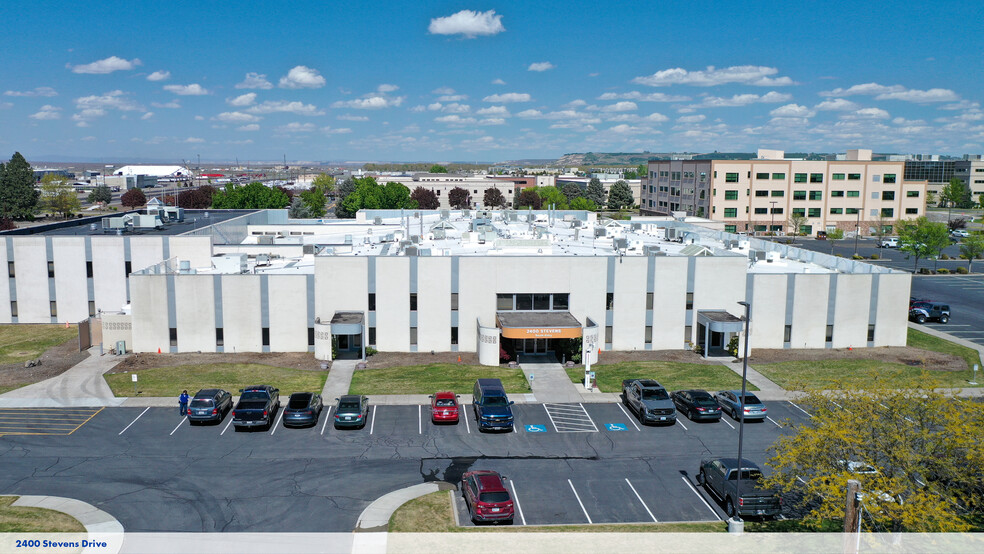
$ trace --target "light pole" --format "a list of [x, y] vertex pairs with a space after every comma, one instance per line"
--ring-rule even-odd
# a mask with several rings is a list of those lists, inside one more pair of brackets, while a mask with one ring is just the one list
[[742, 504], [741, 489], [741, 484], [743, 465], [742, 459], [743, 443], [744, 416], [747, 378], [749, 339], [750, 303], [743, 301], [737, 303], [745, 307], [745, 312], [744, 318], [745, 322], [745, 329], [741, 395], [739, 405], [739, 427], [738, 450], [736, 490], [736, 502], [734, 518], [737, 522], [741, 522], [740, 509]]
[[857, 218], [855, 236], [855, 246], [854, 255], [857, 256], [858, 252], [858, 237], [860, 229], [860, 218], [861, 208], [858, 209]]
[[778, 201], [770, 201], [771, 208], [770, 209], [771, 218], [769, 230], [770, 237], [774, 231], [774, 217], [775, 213], [774, 208]]

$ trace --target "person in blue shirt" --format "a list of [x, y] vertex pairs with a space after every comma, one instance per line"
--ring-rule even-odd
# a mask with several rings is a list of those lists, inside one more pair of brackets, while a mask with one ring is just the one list
[[187, 390], [184, 390], [179, 397], [180, 415], [184, 416], [187, 415], [188, 409], [189, 395]]

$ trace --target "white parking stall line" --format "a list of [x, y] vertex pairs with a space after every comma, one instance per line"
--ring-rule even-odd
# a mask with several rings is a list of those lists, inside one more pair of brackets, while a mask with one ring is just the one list
[[526, 525], [526, 520], [519, 500], [515, 490], [514, 481], [510, 480], [509, 484], [512, 491], [512, 497], [520, 516], [521, 521], [524, 526]]
[[593, 523], [580, 498], [573, 484], [569, 478], [568, 482], [583, 512], [587, 519], [589, 524]]
[[634, 418], [630, 416], [630, 415], [620, 403], [616, 404], [619, 408], [625, 415], [635, 428], [638, 431], [642, 431], [636, 423]]
[[734, 425], [727, 419], [722, 415], [723, 416], [719, 419], [727, 425], [733, 430], [735, 429]]
[[272, 430], [271, 431], [271, 436], [275, 434], [276, 431], [280, 424], [284, 414], [284, 410], [282, 409], [281, 409], [277, 419], [273, 426]]
[[375, 415], [377, 410], [377, 407], [373, 407], [370, 428], [370, 435], [373, 434], [374, 428]]
[[328, 411], [324, 422], [321, 429], [320, 434], [323, 435], [326, 428], [328, 422], [331, 418], [331, 411], [333, 407], [334, 406], [330, 406]]
[[234, 416], [229, 418], [229, 421], [220, 434], [220, 436], [224, 435], [224, 434], [232, 424], [234, 420]]
[[594, 422], [581, 403], [576, 404], [556, 404], [544, 403], [543, 406], [556, 432], [599, 432]]
[[722, 521], [722, 519], [714, 509], [692, 484], [689, 479], [685, 476], [681, 476], [681, 477], [687, 485], [700, 499], [704, 504], [713, 514], [718, 521]]
[[788, 403], [802, 412], [808, 416], [808, 417], [813, 418], [812, 414], [811, 414], [799, 406], [795, 403], [791, 401], [788, 401]]
[[798, 476], [795, 478], [803, 484], [806, 485], [807, 483], [802, 477]]
[[626, 482], [629, 486], [638, 499], [654, 522], [658, 522], [657, 518], [653, 514], [637, 491], [631, 483], [628, 478], [624, 478]]
[[418, 405], [418, 434], [422, 434], [422, 412], [421, 405]]
[[459, 417], [465, 420], [466, 428], [466, 432], [470, 435], [470, 427], [468, 411], [465, 407], [465, 405], [461, 405], [461, 409], [459, 411]]
[[782, 428], [782, 425], [774, 420], [769, 416], [767, 416], [767, 419], [778, 427]]
[[151, 408], [149, 407], [148, 407], [143, 411], [121, 431], [117, 435], [121, 435], [128, 429], [143, 415]]
[[550, 411], [547, 407], [547, 404], [543, 404], [545, 411], [548, 416], [548, 418], [555, 429], [556, 431], [557, 427], [556, 424], [552, 416]]
[[172, 436], [185, 421], [189, 421], [187, 417], [182, 417], [182, 419], [169, 435], [170, 436]]
[[675, 423], [680, 425], [680, 426], [684, 428], [685, 431], [688, 431], [687, 427], [680, 421], [680, 418], [677, 418]]

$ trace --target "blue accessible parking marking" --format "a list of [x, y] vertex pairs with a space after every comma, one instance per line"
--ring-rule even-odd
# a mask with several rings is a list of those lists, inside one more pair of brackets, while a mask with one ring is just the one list
[[627, 425], [619, 423], [606, 423], [605, 426], [609, 431], [627, 431], [628, 428]]
[[526, 432], [532, 433], [543, 432], [547, 432], [546, 425], [525, 425]]

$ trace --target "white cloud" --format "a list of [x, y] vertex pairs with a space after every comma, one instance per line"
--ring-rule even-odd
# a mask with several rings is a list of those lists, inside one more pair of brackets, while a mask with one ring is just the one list
[[429, 33], [441, 35], [461, 35], [465, 38], [475, 38], [479, 36], [490, 36], [506, 31], [501, 21], [502, 15], [496, 15], [494, 10], [479, 12], [468, 10], [463, 10], [449, 16], [431, 19], [428, 29]]
[[191, 143], [193, 144], [202, 143], [206, 142], [205, 139], [196, 137], [190, 137], [185, 139], [183, 142], [186, 143]]
[[467, 117], [463, 118], [458, 115], [449, 115], [445, 116], [436, 117], [434, 121], [442, 123], [453, 124], [472, 124], [477, 123], [475, 119], [471, 117]]
[[505, 124], [505, 119], [501, 118], [486, 118], [479, 121], [478, 122], [479, 125], [491, 126], [492, 125], [501, 125]]
[[7, 96], [18, 97], [53, 97], [58, 95], [54, 89], [50, 87], [36, 87], [35, 89], [27, 91], [18, 91], [8, 90], [3, 94]]
[[807, 118], [815, 116], [815, 112], [804, 106], [793, 103], [785, 105], [770, 111], [770, 115], [774, 117], [794, 117]]
[[320, 129], [323, 133], [331, 135], [336, 134], [347, 134], [353, 131], [349, 128], [334, 128], [327, 126]]
[[478, 115], [486, 115], [493, 116], [506, 117], [510, 116], [508, 109], [504, 106], [491, 106], [484, 108], [480, 109], [475, 113]]
[[86, 64], [73, 66], [67, 65], [74, 73], [83, 74], [106, 74], [122, 70], [130, 70], [143, 63], [138, 59], [128, 60], [114, 56]]
[[841, 116], [845, 119], [887, 119], [891, 116], [888, 111], [878, 108], [863, 108], [852, 113]]
[[326, 85], [326, 79], [316, 70], [303, 65], [299, 65], [289, 70], [288, 74], [280, 79], [279, 84], [280, 88], [294, 89], [305, 88], [320, 88]]
[[491, 81], [491, 84], [496, 85], [506, 85], [506, 82], [500, 78], [498, 78]]
[[317, 129], [313, 123], [305, 123], [293, 122], [283, 126], [277, 127], [276, 131], [282, 133], [296, 133], [311, 132]]
[[0, 109], [9, 109], [13, 107], [13, 103], [7, 102], [0, 102]]
[[633, 100], [645, 102], [683, 102], [690, 101], [691, 97], [679, 95], [670, 95], [663, 93], [654, 93], [644, 94], [637, 91], [632, 91], [625, 93], [612, 93], [614, 92], [605, 93], [598, 97], [599, 100], [616, 100], [620, 99]]
[[851, 111], [859, 108], [858, 104], [842, 98], [834, 98], [823, 101], [815, 106], [815, 110], [834, 111]]
[[617, 134], [636, 134], [645, 133], [649, 130], [639, 127], [631, 126], [627, 124], [622, 124], [613, 127], [607, 130], [607, 132]]
[[344, 114], [337, 116], [337, 120], [353, 121], [360, 122], [369, 121], [369, 117], [365, 116], [360, 116], [348, 114]]
[[155, 112], [146, 112], [141, 116], [141, 120], [147, 120], [153, 117], [154, 113]]
[[788, 101], [792, 99], [792, 95], [788, 94], [771, 91], [764, 95], [750, 94], [742, 94], [734, 95], [729, 98], [708, 96], [704, 98], [700, 104], [693, 105], [694, 108], [737, 107], [744, 106], [756, 103], [776, 103]]
[[[143, 109], [135, 102], [126, 97], [127, 94], [120, 90], [115, 90], [101, 95], [92, 95], [75, 99], [76, 108], [83, 111], [88, 110], [99, 110], [114, 109], [122, 111], [143, 111]], [[103, 113], [95, 115], [105, 115]], [[95, 114], [94, 111], [89, 114]]]
[[217, 115], [212, 119], [215, 120], [230, 123], [247, 123], [259, 121], [261, 118], [251, 114], [235, 111], [231, 112], [224, 112]]
[[208, 93], [210, 92], [196, 83], [186, 85], [165, 85], [163, 89], [178, 95], [185, 96], [197, 96], [210, 94]]
[[529, 65], [527, 71], [542, 72], [547, 71], [556, 67], [550, 62], [537, 62]]
[[254, 123], [245, 125], [236, 128], [237, 131], [248, 132], [258, 131], [261, 127], [257, 124]]
[[242, 107], [249, 106], [255, 103], [257, 94], [252, 92], [250, 93], [243, 94], [234, 98], [227, 98], [226, 103], [232, 106], [238, 107]]
[[151, 106], [162, 109], [177, 109], [182, 108], [178, 100], [172, 100], [172, 101], [165, 103], [152, 102]]
[[655, 112], [643, 118], [647, 121], [657, 123], [665, 122], [669, 120], [669, 118], [662, 114]]
[[45, 105], [41, 107], [39, 111], [29, 116], [31, 118], [38, 120], [55, 120], [60, 119], [61, 115], [60, 112], [61, 108], [49, 105]]
[[297, 115], [312, 116], [324, 115], [324, 111], [320, 110], [315, 106], [311, 104], [307, 104], [297, 101], [288, 102], [286, 101], [266, 101], [262, 103], [251, 107], [246, 110], [250, 113], [257, 114], [265, 114], [279, 112], [286, 112], [293, 113]]
[[462, 94], [451, 94], [447, 95], [440, 96], [437, 100], [441, 102], [459, 102], [467, 99], [469, 96]]
[[273, 85], [266, 78], [266, 74], [259, 74], [255, 72], [250, 72], [246, 74], [244, 81], [235, 85], [235, 89], [260, 89], [267, 90], [273, 88]]
[[336, 101], [330, 106], [333, 108], [373, 109], [378, 109], [392, 107], [399, 107], [406, 97], [389, 97], [379, 94], [371, 94], [362, 98], [346, 101]]
[[202, 121], [206, 118], [203, 117], [205, 116], [198, 115], [194, 116], [194, 120], [198, 121]]
[[447, 113], [466, 113], [470, 112], [470, 106], [468, 105], [456, 103], [451, 103], [444, 106], [440, 110]]
[[586, 106], [587, 102], [581, 99], [575, 99], [563, 105], [565, 107], [575, 107], [573, 108], [579, 107]]
[[537, 118], [543, 115], [541, 111], [534, 109], [529, 109], [519, 112], [516, 116], [522, 118]]
[[755, 86], [782, 86], [795, 84], [789, 77], [770, 77], [778, 73], [778, 68], [760, 66], [744, 65], [718, 69], [709, 65], [705, 71], [690, 71], [680, 68], [675, 68], [659, 71], [649, 76], [636, 77], [632, 82], [651, 86], [667, 86], [677, 84], [696, 86], [714, 86], [729, 83], [737, 83]]
[[498, 102], [504, 103], [509, 102], [529, 102], [533, 98], [527, 93], [504, 93], [502, 94], [496, 94], [484, 97], [482, 101], [495, 103]]
[[706, 119], [706, 116], [702, 114], [696, 114], [698, 115], [684, 116], [679, 117], [676, 121], [680, 123], [695, 123], [703, 121]]
[[148, 75], [146, 78], [149, 81], [163, 81], [169, 79], [171, 75], [169, 71], [162, 70], [158, 70]]
[[603, 112], [617, 112], [632, 111], [637, 109], [639, 107], [633, 102], [627, 101], [623, 101], [615, 104], [610, 105], [602, 107], [601, 110]]
[[448, 87], [440, 87], [433, 90], [432, 93], [438, 95], [451, 95], [456, 93], [455, 89]]
[[88, 142], [97, 140], [95, 136], [85, 136], [80, 139], [81, 141], [85, 141]]
[[954, 110], [975, 109], [980, 108], [980, 104], [978, 102], [974, 102], [966, 100], [962, 100], [952, 104], [948, 104], [939, 107], [939, 109], [946, 110]]
[[953, 102], [959, 100], [959, 96], [953, 90], [938, 88], [926, 90], [918, 90], [912, 89], [904, 91], [892, 92], [880, 94], [874, 99], [878, 100], [896, 100], [920, 103], [945, 102]]
[[905, 91], [905, 87], [898, 85], [887, 86], [876, 83], [867, 83], [852, 86], [846, 89], [842, 88], [837, 88], [831, 91], [823, 91], [819, 93], [820, 96], [829, 97], [837, 97], [857, 95], [869, 95], [884, 94]]
[[377, 87], [377, 91], [383, 93], [392, 92], [398, 90], [399, 88], [398, 86], [391, 84], [382, 84]]

